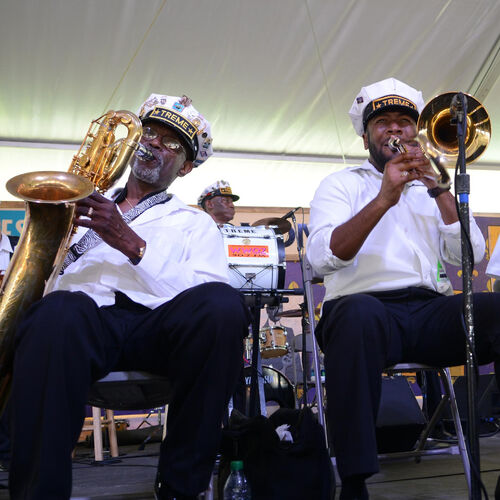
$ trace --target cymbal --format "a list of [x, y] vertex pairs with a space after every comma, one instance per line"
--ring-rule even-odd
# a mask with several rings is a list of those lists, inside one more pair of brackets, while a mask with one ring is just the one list
[[254, 222], [251, 226], [276, 226], [279, 232], [283, 234], [289, 232], [291, 228], [291, 224], [288, 220], [280, 218], [274, 218], [264, 218]]
[[[286, 318], [301, 317], [302, 315], [302, 309], [292, 309], [290, 310], [282, 311], [277, 313], [275, 317], [282, 318]], [[315, 314], [319, 314], [320, 313], [320, 309], [318, 306], [315, 310]], [[307, 311], [306, 314], [307, 316]]]
[[278, 317], [301, 317], [302, 315], [302, 310], [300, 309], [290, 309], [292, 310], [283, 311], [277, 314]]

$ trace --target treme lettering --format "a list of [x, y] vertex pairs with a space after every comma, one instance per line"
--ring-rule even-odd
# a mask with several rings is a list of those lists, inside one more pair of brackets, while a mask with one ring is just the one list
[[155, 107], [150, 116], [170, 124], [177, 128], [181, 130], [192, 139], [195, 135], [197, 130], [195, 126], [185, 118], [178, 114], [164, 108]]

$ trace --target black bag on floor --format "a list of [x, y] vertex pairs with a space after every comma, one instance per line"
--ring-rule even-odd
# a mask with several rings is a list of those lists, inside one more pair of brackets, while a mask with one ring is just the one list
[[[223, 498], [223, 488], [230, 471], [230, 461], [235, 460], [242, 460], [244, 464], [244, 471], [251, 488], [252, 500], [332, 500], [335, 495], [335, 476], [331, 460], [325, 444], [323, 429], [310, 409], [296, 410], [281, 408], [268, 418], [261, 416], [248, 418], [235, 410], [232, 412], [228, 427], [223, 432], [218, 483], [219, 500]], [[280, 441], [275, 429], [284, 424], [289, 424], [293, 442]]]

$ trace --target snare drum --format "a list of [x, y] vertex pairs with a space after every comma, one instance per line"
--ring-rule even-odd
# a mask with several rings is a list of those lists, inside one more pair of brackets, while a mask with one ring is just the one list
[[229, 268], [230, 285], [240, 290], [270, 290], [283, 289], [285, 280], [285, 273], [286, 267], [283, 235], [265, 226], [234, 226], [227, 224], [220, 227], [224, 242]]

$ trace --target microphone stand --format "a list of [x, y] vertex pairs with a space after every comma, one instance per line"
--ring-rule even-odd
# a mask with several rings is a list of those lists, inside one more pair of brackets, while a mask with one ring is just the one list
[[480, 462], [480, 453], [478, 427], [477, 369], [475, 355], [475, 338], [473, 318], [473, 303], [472, 280], [473, 257], [470, 241], [469, 201], [470, 187], [470, 180], [466, 170], [465, 140], [467, 128], [467, 99], [463, 93], [458, 93], [455, 97], [460, 101], [456, 114], [457, 136], [459, 152], [457, 160], [459, 171], [456, 181], [456, 190], [458, 197], [458, 211], [461, 224], [462, 272], [463, 294], [463, 315], [465, 323], [466, 347], [466, 372], [468, 423], [466, 440], [473, 472], [471, 476], [471, 500], [481, 499]]

